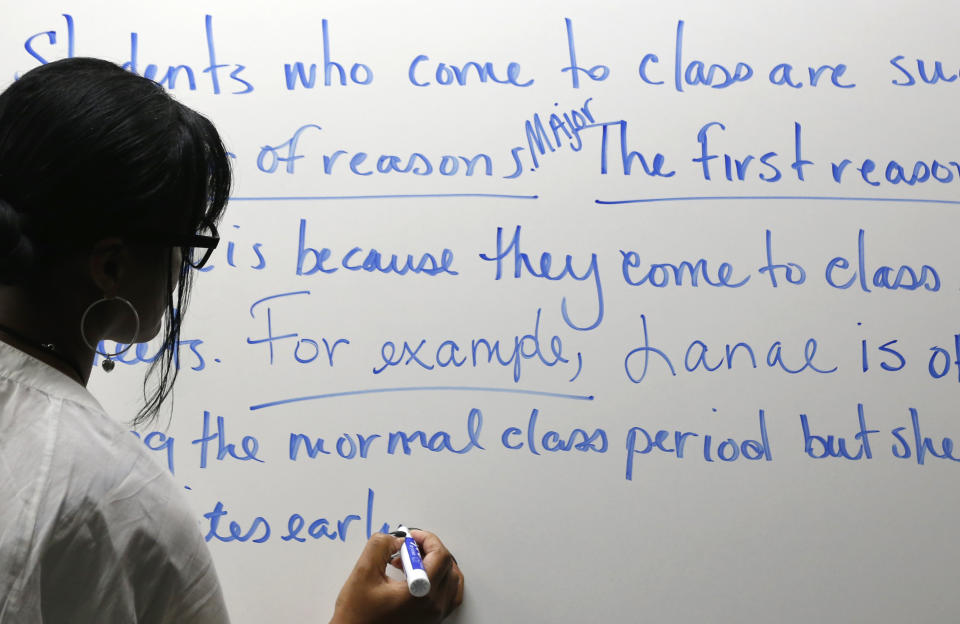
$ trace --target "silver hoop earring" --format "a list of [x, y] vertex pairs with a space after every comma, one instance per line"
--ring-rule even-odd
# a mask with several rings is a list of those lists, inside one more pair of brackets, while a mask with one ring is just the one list
[[[120, 356], [131, 348], [140, 330], [140, 319], [137, 311], [130, 301], [121, 297], [112, 297], [108, 298], [104, 297], [93, 302], [86, 308], [81, 318], [80, 327], [80, 334], [86, 346], [105, 359], [103, 361], [101, 365], [102, 369], [106, 372], [111, 372], [116, 365], [112, 358]], [[90, 341], [87, 337], [85, 331], [85, 323], [90, 312], [96, 305], [109, 301], [118, 301], [124, 303], [130, 309], [133, 314], [135, 322], [135, 329], [130, 341], [126, 347], [113, 354], [105, 353], [98, 350]]]

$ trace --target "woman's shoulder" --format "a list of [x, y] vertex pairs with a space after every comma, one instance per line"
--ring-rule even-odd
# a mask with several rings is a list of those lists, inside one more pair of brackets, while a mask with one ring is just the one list
[[[78, 535], [89, 535], [89, 543], [75, 550], [78, 565], [89, 566], [91, 558], [98, 560], [98, 569], [117, 570], [109, 585], [122, 588], [134, 603], [146, 604], [166, 617], [171, 613], [184, 614], [171, 619], [179, 621], [221, 622], [227, 619], [218, 579], [196, 517], [188, 505], [181, 486], [176, 483], [166, 468], [157, 463], [133, 434], [100, 410], [81, 426], [61, 421], [65, 438], [62, 445], [63, 477], [69, 469], [78, 471], [84, 483], [70, 491], [62, 491], [63, 501], [81, 513], [59, 517], [55, 540], [72, 544]], [[142, 621], [152, 621], [141, 612]], [[70, 407], [65, 402], [63, 417]]]
[[[21, 511], [36, 514], [35, 523], [52, 522], [54, 533], [74, 531], [77, 524], [98, 522], [95, 516], [106, 518], [108, 527], [150, 524], [157, 526], [183, 525], [190, 516], [178, 488], [165, 468], [153, 459], [132, 432], [107, 414], [86, 390], [76, 386], [79, 391], [57, 392], [63, 388], [15, 383], [0, 376], [0, 450], [7, 456], [14, 456], [17, 461], [7, 463], [6, 487], [19, 492]], [[189, 521], [192, 532], [198, 530], [195, 522]]]
[[[40, 587], [56, 588], [56, 603], [79, 612], [106, 613], [125, 619], [146, 603], [169, 612], [184, 610], [224, 612], [218, 582], [195, 515], [190, 511], [181, 488], [126, 427], [110, 417], [84, 389], [36, 378], [18, 379], [0, 372], [0, 457], [0, 496], [14, 504], [0, 507], [0, 589], [29, 613], [46, 596]], [[102, 587], [110, 587], [109, 593], [99, 594]]]

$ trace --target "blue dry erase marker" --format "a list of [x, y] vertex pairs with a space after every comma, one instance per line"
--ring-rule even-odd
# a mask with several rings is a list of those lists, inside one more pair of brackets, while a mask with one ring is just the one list
[[401, 525], [392, 534], [405, 539], [400, 551], [403, 568], [410, 593], [415, 597], [424, 597], [430, 592], [430, 582], [423, 565], [419, 547], [405, 526]]

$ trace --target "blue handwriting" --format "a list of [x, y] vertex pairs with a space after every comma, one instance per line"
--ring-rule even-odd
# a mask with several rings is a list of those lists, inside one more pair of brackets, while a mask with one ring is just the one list
[[[782, 177], [781, 168], [776, 165], [774, 161], [778, 156], [778, 152], [770, 151], [758, 157], [749, 154], [739, 158], [723, 153], [724, 171], [724, 176], [727, 181], [744, 181], [748, 178], [751, 165], [755, 160], [764, 168], [756, 174], [757, 178], [768, 183], [779, 182]], [[709, 147], [708, 131], [715, 127], [722, 131], [726, 131], [726, 126], [719, 121], [712, 121], [702, 126], [697, 135], [697, 140], [700, 145], [700, 155], [691, 159], [695, 163], [700, 163], [704, 180], [712, 181], [710, 164], [712, 160], [716, 159], [720, 156], [712, 153]], [[802, 128], [799, 122], [794, 122], [794, 139], [793, 143], [794, 159], [789, 165], [795, 172], [799, 181], [805, 181], [804, 167], [815, 163], [802, 157]]]
[[[721, 369], [732, 370], [740, 363], [754, 369], [763, 364], [770, 368], [779, 369], [791, 375], [809, 371], [821, 374], [830, 374], [838, 371], [837, 367], [825, 368], [814, 363], [819, 345], [816, 339], [810, 338], [804, 342], [800, 363], [789, 364], [784, 353], [785, 346], [782, 340], [774, 340], [766, 350], [766, 357], [758, 362], [756, 348], [749, 343], [741, 341], [734, 344], [726, 343], [717, 355], [708, 356], [710, 349], [706, 342], [698, 339], [691, 341], [682, 354], [683, 368], [686, 372], [694, 372], [700, 369], [710, 374]], [[625, 357], [624, 366], [627, 377], [632, 383], [639, 384], [644, 380], [651, 367], [651, 356], [658, 357], [672, 376], [677, 376], [677, 371], [670, 356], [663, 350], [651, 345], [646, 316], [641, 313], [640, 320], [642, 335], [641, 345], [630, 350]], [[738, 351], [742, 354], [735, 360]]]
[[[940, 452], [938, 452], [933, 439], [921, 433], [918, 409], [910, 407], [909, 411], [911, 423], [912, 440], [905, 435], [906, 427], [897, 427], [890, 432], [896, 440], [892, 448], [893, 455], [900, 459], [908, 459], [913, 455], [918, 465], [924, 465], [928, 455], [938, 459], [944, 459], [960, 463], [960, 456], [955, 453], [954, 441], [949, 437], [944, 436], [940, 440]], [[911, 441], [914, 443], [911, 450]]]
[[807, 414], [800, 414], [800, 418], [804, 441], [804, 452], [810, 457], [815, 459], [832, 458], [840, 458], [848, 460], [873, 459], [869, 438], [870, 434], [879, 433], [879, 430], [867, 429], [863, 405], [857, 404], [859, 429], [853, 437], [857, 444], [855, 453], [850, 443], [842, 436], [828, 435], [824, 436], [812, 434]]
[[[917, 58], [915, 60], [917, 68], [917, 73], [922, 83], [932, 85], [940, 83], [954, 83], [960, 76], [960, 72], [952, 70], [948, 73], [944, 73], [943, 62], [939, 60], [934, 61], [931, 69], [928, 61]], [[901, 63], [907, 58], [903, 55], [897, 55], [890, 60], [890, 64], [903, 75], [891, 81], [893, 85], [909, 87], [918, 83], [908, 64]]]
[[[894, 347], [899, 341], [899, 339], [891, 339], [877, 347], [877, 350], [883, 354], [885, 359], [879, 363], [882, 370], [890, 372], [895, 372], [903, 369], [906, 365], [906, 359], [898, 349]], [[861, 339], [861, 370], [865, 373], [870, 370], [869, 352], [868, 339]], [[890, 356], [894, 359], [892, 361], [885, 356]], [[862, 323], [858, 322], [857, 325], [862, 327]]]
[[[314, 339], [305, 337], [301, 338], [299, 332], [291, 332], [283, 334], [275, 334], [273, 328], [273, 307], [277, 302], [304, 295], [310, 296], [311, 292], [307, 290], [273, 294], [255, 301], [249, 308], [251, 318], [256, 319], [256, 312], [261, 306], [266, 304], [266, 338], [256, 338], [247, 337], [246, 342], [251, 345], [267, 344], [270, 365], [275, 364], [275, 354], [274, 343], [279, 341], [294, 340], [292, 356], [298, 364], [308, 364], [315, 361], [326, 362], [330, 367], [334, 367], [334, 359], [337, 347], [341, 345], [350, 345], [350, 340], [346, 338], [338, 338], [330, 340], [321, 337], [320, 342]], [[320, 346], [321, 342], [323, 346], [322, 352]]]
[[960, 382], [960, 334], [955, 334], [953, 338], [953, 350], [952, 355], [949, 350], [943, 347], [934, 345], [930, 348], [931, 354], [928, 363], [928, 372], [932, 379], [940, 379], [946, 376], [950, 371], [952, 367], [956, 368], [958, 375], [958, 382]]
[[655, 153], [650, 160], [647, 155], [639, 151], [630, 150], [627, 137], [627, 129], [628, 123], [624, 120], [598, 123], [602, 129], [600, 153], [600, 173], [604, 175], [608, 174], [608, 128], [615, 125], [618, 129], [619, 154], [623, 175], [632, 175], [633, 171], [634, 161], [638, 161], [644, 174], [650, 177], [661, 177], [668, 178], [674, 176], [676, 172], [672, 170], [663, 171], [666, 164], [665, 156], [659, 152]]
[[[459, 66], [441, 62], [437, 64], [433, 74], [436, 84], [445, 86], [450, 85], [465, 86], [475, 82], [485, 83], [489, 82], [520, 87], [529, 87], [534, 83], [534, 79], [524, 80], [519, 76], [522, 69], [520, 64], [512, 61], [507, 64], [505, 78], [498, 77], [496, 70], [491, 62], [482, 62], [470, 61]], [[411, 84], [418, 87], [426, 87], [434, 84], [422, 77], [418, 77], [418, 72], [421, 64], [426, 64], [430, 59], [426, 54], [419, 54], [411, 62], [408, 69], [408, 79]], [[471, 73], [475, 74], [475, 78], [471, 81]]]
[[209, 64], [198, 72], [194, 67], [184, 64], [167, 66], [161, 75], [161, 67], [152, 63], [146, 65], [141, 72], [139, 62], [139, 34], [133, 31], [130, 36], [130, 60], [122, 64], [123, 68], [155, 81], [172, 90], [177, 88], [181, 74], [185, 77], [189, 90], [193, 91], [197, 90], [197, 74], [208, 74], [211, 92], [215, 94], [221, 94], [220, 69], [228, 69], [228, 79], [233, 82], [233, 86], [242, 89], [230, 92], [234, 94], [246, 94], [254, 91], [254, 86], [240, 75], [247, 67], [242, 64], [218, 64], [213, 33], [213, 19], [211, 15], [205, 15], [206, 44]]
[[[565, 111], [560, 115], [552, 112], [547, 119], [548, 132], [539, 113], [535, 113], [533, 117], [524, 123], [524, 131], [527, 147], [517, 146], [510, 150], [515, 166], [514, 172], [503, 177], [509, 180], [518, 177], [524, 172], [527, 165], [523, 156], [525, 149], [529, 155], [530, 161], [529, 171], [536, 171], [541, 165], [539, 158], [545, 155], [548, 151], [553, 152], [561, 150], [565, 141], [573, 152], [579, 152], [583, 146], [581, 134], [583, 130], [594, 126], [595, 118], [589, 107], [592, 98], [587, 98], [582, 106]], [[555, 101], [554, 106], [558, 107], [559, 103]]]
[[670, 286], [682, 286], [687, 278], [691, 287], [699, 287], [702, 281], [705, 285], [716, 287], [740, 288], [750, 280], [750, 274], [738, 281], [733, 276], [733, 265], [723, 261], [714, 271], [715, 277], [711, 277], [710, 265], [706, 259], [701, 258], [693, 262], [683, 261], [678, 264], [666, 263], [652, 263], [645, 269], [641, 269], [638, 276], [634, 276], [633, 269], [640, 269], [642, 265], [639, 254], [635, 251], [620, 251], [622, 257], [621, 270], [625, 283], [635, 287], [647, 284], [656, 288], [664, 288]]
[[153, 431], [143, 436], [138, 432], [130, 431], [137, 439], [142, 441], [149, 450], [164, 454], [167, 467], [171, 474], [175, 474], [175, 457], [174, 452], [175, 440], [174, 436], [170, 436], [163, 432], [157, 431]]
[[221, 461], [228, 458], [240, 461], [253, 460], [264, 464], [264, 460], [256, 456], [259, 449], [259, 442], [254, 436], [242, 435], [239, 452], [235, 444], [227, 442], [225, 419], [221, 415], [216, 418], [217, 427], [215, 432], [211, 431], [210, 424], [211, 413], [205, 409], [203, 416], [202, 437], [195, 439], [190, 443], [200, 446], [200, 468], [207, 468], [208, 447], [212, 442], [216, 441], [216, 460]]
[[[295, 513], [290, 515], [287, 521], [287, 533], [281, 536], [281, 540], [291, 542], [302, 543], [307, 541], [302, 534], [306, 527], [306, 535], [315, 540], [326, 539], [330, 541], [338, 540], [343, 543], [347, 540], [351, 525], [361, 521], [365, 527], [365, 539], [369, 539], [374, 533], [373, 519], [375, 494], [373, 490], [368, 488], [365, 513], [359, 514], [347, 514], [341, 519], [334, 521], [319, 517], [308, 524], [301, 514]], [[215, 540], [222, 542], [248, 542], [260, 544], [269, 541], [272, 534], [270, 522], [264, 516], [257, 516], [246, 526], [232, 520], [223, 528], [221, 524], [228, 512], [225, 504], [218, 500], [212, 511], [206, 513], [202, 516], [207, 520], [208, 526], [204, 539], [208, 542]], [[389, 523], [384, 523], [376, 530], [384, 533], [389, 532]]]
[[[201, 352], [201, 347], [205, 342], [201, 339], [180, 339], [175, 347], [171, 344], [164, 349], [162, 344], [150, 343], [138, 343], [134, 344], [118, 343], [111, 343], [111, 341], [99, 341], [92, 365], [96, 367], [104, 357], [101, 353], [109, 353], [112, 361], [127, 365], [150, 364], [163, 355], [164, 351], [171, 351], [173, 358], [173, 365], [178, 371], [183, 366], [188, 366], [190, 370], [201, 371], [205, 369], [207, 362]], [[186, 363], [182, 361], [181, 351], [185, 346], [194, 358]], [[108, 344], [113, 344], [113, 348], [108, 348]]]
[[[349, 84], [366, 85], [372, 83], [374, 76], [372, 69], [368, 65], [357, 62], [350, 65], [348, 84], [348, 74], [343, 65], [332, 60], [328, 20], [322, 18], [321, 25], [322, 59], [320, 65], [323, 70], [323, 86], [329, 87], [335, 83], [345, 87]], [[311, 63], [308, 68], [301, 60], [296, 62], [284, 64], [284, 75], [286, 89], [291, 91], [297, 88], [298, 83], [301, 88], [312, 89], [317, 86], [317, 71], [319, 66], [315, 63]], [[338, 73], [335, 81], [333, 72]]]
[[[494, 176], [493, 158], [483, 152], [471, 156], [446, 154], [432, 158], [420, 152], [414, 152], [402, 156], [394, 154], [383, 154], [372, 156], [366, 152], [350, 152], [342, 148], [333, 151], [314, 156], [312, 160], [322, 163], [322, 171], [324, 175], [347, 174], [365, 177], [373, 175], [408, 174], [419, 176], [427, 176], [438, 174], [445, 177], [458, 176], [472, 177], [476, 174]], [[309, 130], [322, 131], [322, 127], [317, 124], [306, 124], [299, 127], [290, 138], [280, 144], [262, 146], [258, 154], [257, 165], [259, 171], [270, 174], [277, 172], [282, 163], [285, 173], [292, 174], [297, 173], [296, 162], [307, 158], [306, 154], [298, 153], [299, 145], [303, 134]], [[309, 170], [310, 175], [318, 173], [317, 167]]]
[[839, 289], [848, 289], [856, 283], [864, 293], [871, 292], [870, 286], [880, 289], [913, 291], [921, 288], [935, 293], [940, 290], [941, 282], [938, 271], [932, 266], [924, 264], [918, 270], [904, 264], [896, 268], [882, 265], [872, 271], [872, 278], [868, 278], [866, 255], [865, 231], [860, 229], [858, 235], [856, 267], [851, 276], [845, 271], [851, 268], [851, 262], [842, 256], [836, 256], [827, 263], [825, 274], [825, 280], [831, 287]]
[[[659, 430], [652, 435], [643, 427], [635, 426], [628, 430], [626, 441], [627, 452], [625, 478], [629, 481], [633, 480], [635, 463], [639, 455], [645, 455], [655, 451], [672, 455], [677, 459], [686, 459], [686, 455], [688, 439], [701, 437], [699, 433], [677, 430], [673, 431]], [[759, 409], [759, 418], [760, 440], [745, 440], [739, 444], [731, 437], [714, 446], [713, 436], [708, 434], [702, 436], [702, 456], [705, 462], [714, 462], [714, 455], [723, 462], [733, 462], [741, 457], [753, 461], [763, 460], [768, 462], [772, 461], [772, 452], [766, 426], [764, 409]]]
[[[678, 92], [684, 92], [686, 87], [709, 87], [713, 89], [726, 89], [740, 83], [748, 82], [756, 75], [753, 67], [745, 61], [738, 61], [731, 65], [699, 60], [686, 61], [684, 50], [685, 43], [684, 39], [686, 24], [684, 20], [679, 20], [675, 31], [674, 46], [672, 58], [672, 87]], [[775, 65], [766, 76], [770, 84], [798, 89], [805, 86], [802, 76], [806, 74], [809, 87], [819, 87], [823, 83], [837, 88], [846, 89], [855, 87], [855, 83], [843, 82], [848, 66], [843, 63], [832, 65], [807, 66], [806, 71], [794, 68], [792, 63], [782, 62]], [[659, 86], [666, 84], [665, 75], [656, 73], [662, 59], [656, 53], [646, 53], [638, 65], [638, 75], [645, 84]]]
[[[859, 174], [859, 179], [870, 186], [879, 187], [884, 181], [892, 185], [898, 185], [903, 184], [909, 186], [931, 182], [935, 182], [943, 184], [951, 183], [956, 179], [960, 182], [960, 163], [948, 160], [945, 164], [935, 159], [928, 162], [921, 160], [914, 161], [913, 165], [903, 165], [895, 160], [888, 160], [885, 165], [870, 158], [864, 158], [855, 169]], [[848, 167], [854, 162], [849, 159], [845, 158], [840, 161], [831, 163], [831, 169], [833, 180], [838, 184], [842, 183]], [[883, 170], [882, 179], [878, 179], [874, 172], [879, 169]]]
[[300, 276], [313, 274], [319, 272], [325, 274], [335, 273], [341, 268], [351, 271], [376, 272], [395, 275], [418, 274], [433, 276], [442, 274], [459, 275], [457, 271], [451, 269], [455, 255], [451, 249], [445, 247], [438, 257], [431, 253], [423, 253], [416, 257], [412, 254], [407, 254], [405, 260], [396, 254], [388, 255], [376, 249], [366, 250], [358, 246], [353, 247], [341, 257], [337, 266], [325, 266], [325, 262], [333, 256], [332, 250], [326, 247], [319, 249], [307, 247], [305, 242], [307, 221], [301, 218], [299, 226], [299, 239], [296, 275]]
[[301, 451], [305, 452], [308, 458], [315, 459], [319, 456], [335, 454], [342, 459], [351, 460], [356, 458], [365, 459], [369, 456], [371, 449], [385, 451], [389, 456], [399, 452], [407, 456], [412, 454], [414, 446], [434, 453], [448, 452], [462, 456], [474, 450], [485, 450], [480, 441], [483, 422], [482, 412], [476, 408], [471, 408], [466, 421], [466, 431], [467, 441], [459, 448], [453, 444], [453, 436], [448, 432], [441, 430], [429, 435], [420, 429], [412, 432], [398, 430], [385, 435], [377, 434], [368, 435], [344, 433], [338, 437], [332, 446], [333, 450], [326, 449], [326, 440], [321, 437], [314, 438], [302, 433], [290, 433], [288, 458], [292, 461], [297, 461], [302, 458]]
[[[513, 337], [512, 346], [506, 346], [512, 341], [490, 340], [486, 338], [475, 338], [470, 341], [469, 349], [452, 339], [443, 340], [436, 348], [428, 347], [428, 339], [403, 340], [401, 345], [393, 341], [385, 341], [381, 347], [381, 365], [373, 367], [372, 373], [377, 375], [392, 367], [411, 366], [429, 371], [450, 367], [459, 368], [465, 366], [476, 368], [484, 364], [512, 368], [513, 382], [519, 382], [522, 374], [522, 361], [527, 360], [537, 360], [546, 367], [551, 368], [559, 364], [572, 364], [571, 360], [563, 355], [564, 351], [563, 341], [559, 335], [553, 335], [546, 344], [540, 334], [541, 309], [537, 308], [533, 332]], [[582, 355], [578, 352], [576, 358], [576, 370], [570, 381], [575, 381], [582, 369]], [[549, 347], [549, 352], [545, 352], [544, 346]]]
[[[263, 270], [266, 266], [266, 258], [263, 251], [263, 244], [259, 242], [254, 242], [249, 245], [249, 250], [253, 255], [254, 264], [245, 265], [254, 270]], [[233, 240], [226, 240], [226, 261], [228, 266], [232, 268], [238, 268], [237, 251], [237, 241]], [[209, 262], [199, 271], [205, 273], [214, 270], [216, 266], [214, 263], [217, 257], [215, 252], [211, 262]], [[237, 230], [241, 229], [239, 225], [233, 224], [233, 229]], [[243, 255], [247, 251], [241, 251]], [[234, 201], [235, 197], [230, 200]]]
[[771, 287], [776, 288], [780, 286], [777, 280], [777, 271], [781, 269], [788, 284], [795, 285], [802, 285], [806, 280], [806, 271], [802, 266], [794, 262], [778, 263], [773, 263], [772, 232], [769, 230], [765, 230], [765, 250], [766, 264], [761, 266], [757, 271], [762, 274], [767, 274], [771, 282]]
[[518, 427], [509, 427], [504, 430], [501, 436], [501, 443], [506, 449], [517, 450], [525, 448], [533, 455], [540, 455], [538, 448], [551, 453], [571, 451], [605, 453], [608, 448], [608, 438], [605, 430], [597, 427], [590, 433], [580, 428], [575, 428], [565, 436], [554, 430], [549, 430], [540, 437], [538, 446], [538, 433], [537, 429], [539, 414], [539, 410], [535, 408], [531, 412], [527, 423], [526, 430]]
[[573, 32], [572, 20], [565, 17], [565, 25], [567, 37], [569, 59], [570, 65], [561, 69], [561, 73], [571, 72], [572, 88], [580, 88], [580, 74], [584, 73], [589, 80], [601, 82], [606, 80], [610, 75], [610, 70], [607, 66], [600, 64], [587, 68], [578, 65]]
[[505, 265], [509, 266], [512, 260], [514, 278], [519, 279], [525, 274], [552, 281], [561, 281], [567, 278], [577, 281], [593, 280], [597, 305], [597, 312], [595, 320], [582, 326], [572, 322], [567, 310], [567, 300], [565, 296], [561, 299], [561, 314], [568, 327], [581, 331], [589, 331], [599, 326], [604, 316], [604, 299], [596, 252], [592, 253], [586, 269], [579, 274], [573, 266], [574, 260], [572, 254], [566, 254], [562, 268], [551, 273], [553, 265], [553, 255], [548, 252], [542, 252], [535, 266], [528, 254], [520, 250], [520, 240], [522, 228], [518, 225], [508, 243], [504, 244], [502, 227], [497, 227], [496, 244], [496, 253], [491, 255], [479, 254], [482, 260], [496, 263], [495, 280], [500, 280], [505, 274]]

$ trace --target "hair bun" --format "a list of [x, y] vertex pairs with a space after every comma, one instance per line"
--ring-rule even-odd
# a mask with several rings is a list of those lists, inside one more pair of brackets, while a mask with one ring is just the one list
[[7, 202], [0, 198], [0, 283], [11, 284], [21, 280], [33, 265], [34, 255], [33, 245], [23, 232], [23, 215]]

